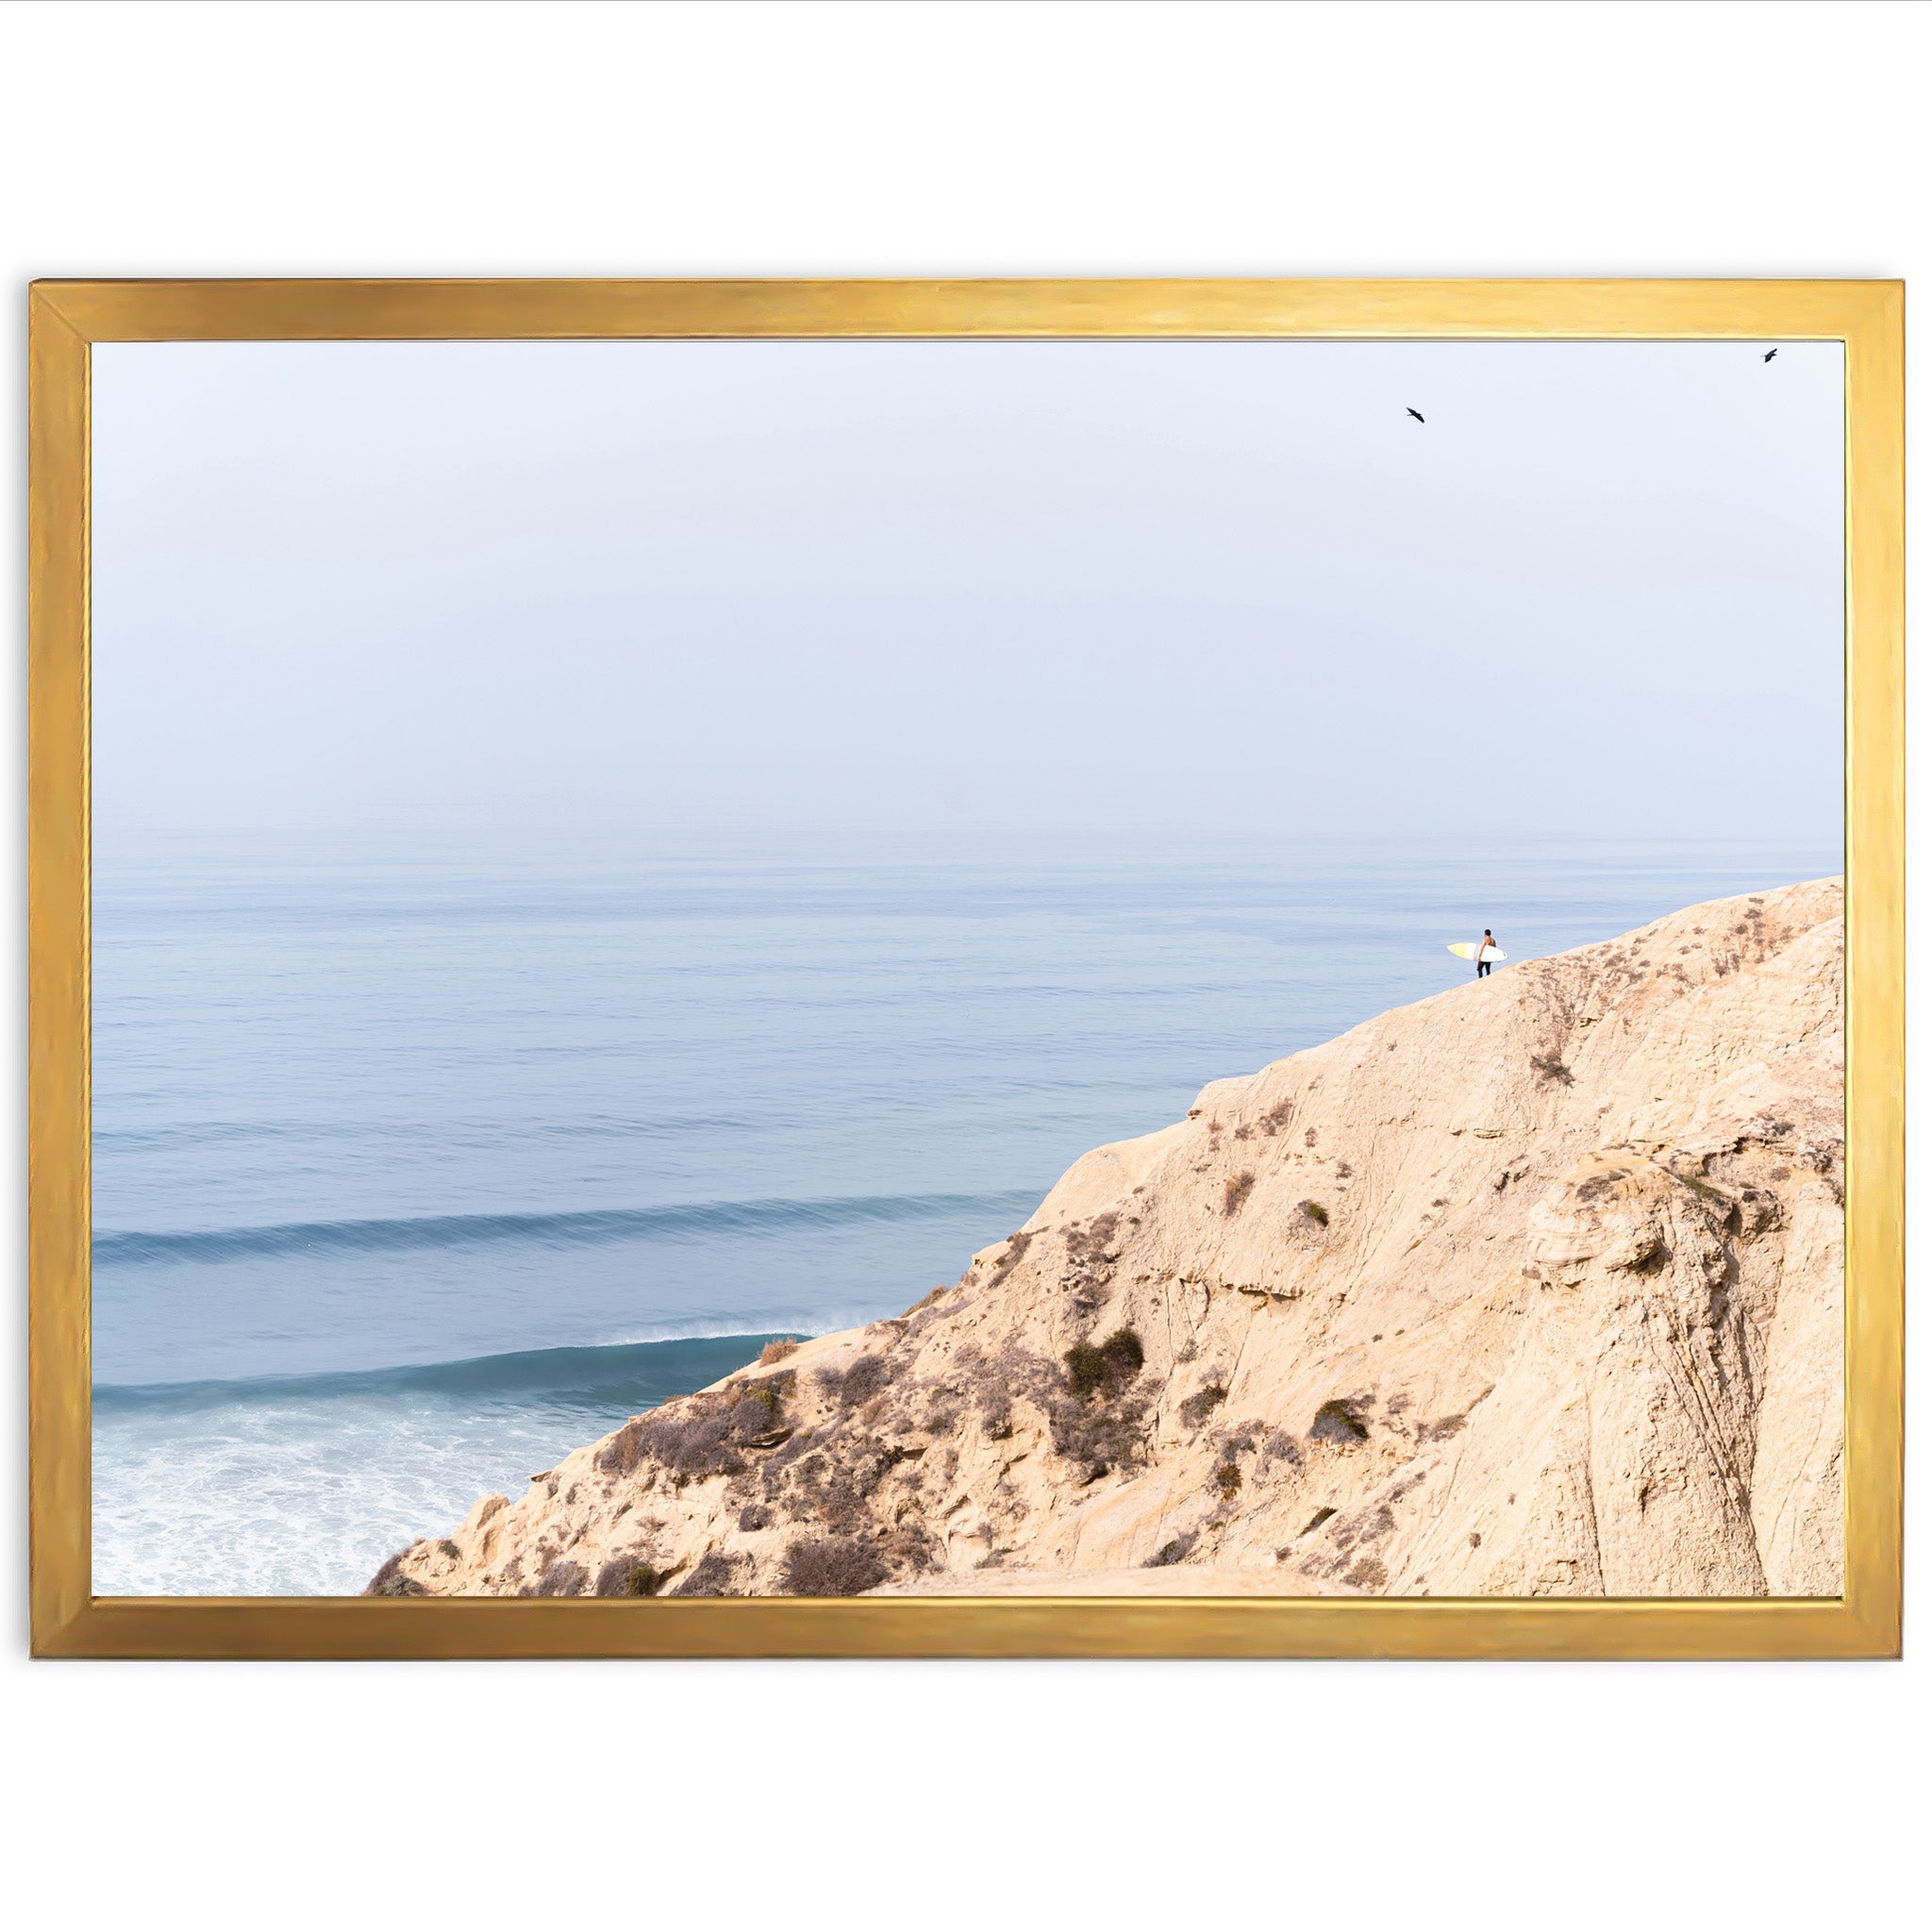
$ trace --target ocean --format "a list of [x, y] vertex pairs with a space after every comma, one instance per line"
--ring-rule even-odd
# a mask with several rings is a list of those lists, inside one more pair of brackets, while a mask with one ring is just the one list
[[902, 1310], [1019, 1224], [1079, 1153], [1176, 1119], [1207, 1081], [1253, 1070], [1467, 974], [1444, 946], [1491, 926], [1514, 961], [1607, 938], [1694, 901], [1840, 871], [1837, 846], [1537, 844], [1435, 855], [1374, 843], [874, 839], [834, 852], [638, 841], [554, 848], [472, 834], [400, 847], [313, 836], [148, 839], [96, 856], [94, 918], [93, 1588], [98, 1594], [354, 1593], [393, 1548], [453, 1528], [479, 1495], [507, 1491], [642, 1407], [726, 1374], [773, 1334], [812, 1335]]

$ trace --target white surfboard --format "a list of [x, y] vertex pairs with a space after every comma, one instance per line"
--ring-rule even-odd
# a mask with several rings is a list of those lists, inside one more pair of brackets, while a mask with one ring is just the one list
[[[1446, 950], [1465, 959], [1474, 959], [1480, 941], [1458, 941], [1449, 943]], [[1506, 960], [1508, 957], [1507, 953], [1491, 945], [1487, 956], [1488, 960], [1492, 962]]]

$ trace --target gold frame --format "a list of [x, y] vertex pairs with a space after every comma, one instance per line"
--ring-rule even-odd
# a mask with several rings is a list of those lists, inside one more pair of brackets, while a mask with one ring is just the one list
[[[29, 1325], [32, 1648], [40, 1656], [386, 1657], [544, 1656], [1271, 1656], [1707, 1657], [1890, 1657], [1900, 1645], [1903, 1446], [1904, 922], [1904, 286], [1853, 281], [1103, 280], [961, 281], [43, 281], [30, 288], [29, 896]], [[90, 1221], [90, 377], [92, 342], [197, 340], [564, 340], [689, 338], [1838, 339], [1846, 355], [1847, 1297], [1844, 1597], [1836, 1600], [1602, 1599], [988, 1599], [625, 1601], [106, 1598], [91, 1595]]]

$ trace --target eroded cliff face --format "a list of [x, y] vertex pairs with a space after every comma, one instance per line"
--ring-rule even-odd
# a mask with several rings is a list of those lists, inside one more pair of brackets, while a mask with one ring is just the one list
[[1326, 1044], [1205, 1090], [1185, 1122], [1084, 1156], [1019, 1231], [902, 1317], [821, 1340], [638, 1419], [568, 1457], [517, 1500], [484, 1498], [451, 1537], [399, 1553], [371, 1589], [409, 1593], [1139, 1591], [1550, 1595], [1837, 1595], [1841, 1589], [1842, 885], [1834, 879], [1694, 908], [1614, 941], [1517, 966], [1374, 1020]]

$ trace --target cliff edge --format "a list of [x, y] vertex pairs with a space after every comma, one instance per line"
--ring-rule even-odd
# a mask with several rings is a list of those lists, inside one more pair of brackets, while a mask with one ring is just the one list
[[1519, 965], [1370, 1021], [1328, 1043], [1204, 1090], [1184, 1121], [1077, 1160], [1024, 1226], [901, 1317], [814, 1341], [637, 1418], [543, 1474], [520, 1500], [485, 1497], [452, 1535], [396, 1554], [369, 1586], [373, 1593], [623, 1594], [1105, 1592], [1574, 1595], [1839, 1595], [1841, 1586], [1843, 1155], [1842, 884], [1831, 879], [1696, 907], [1613, 941]]

